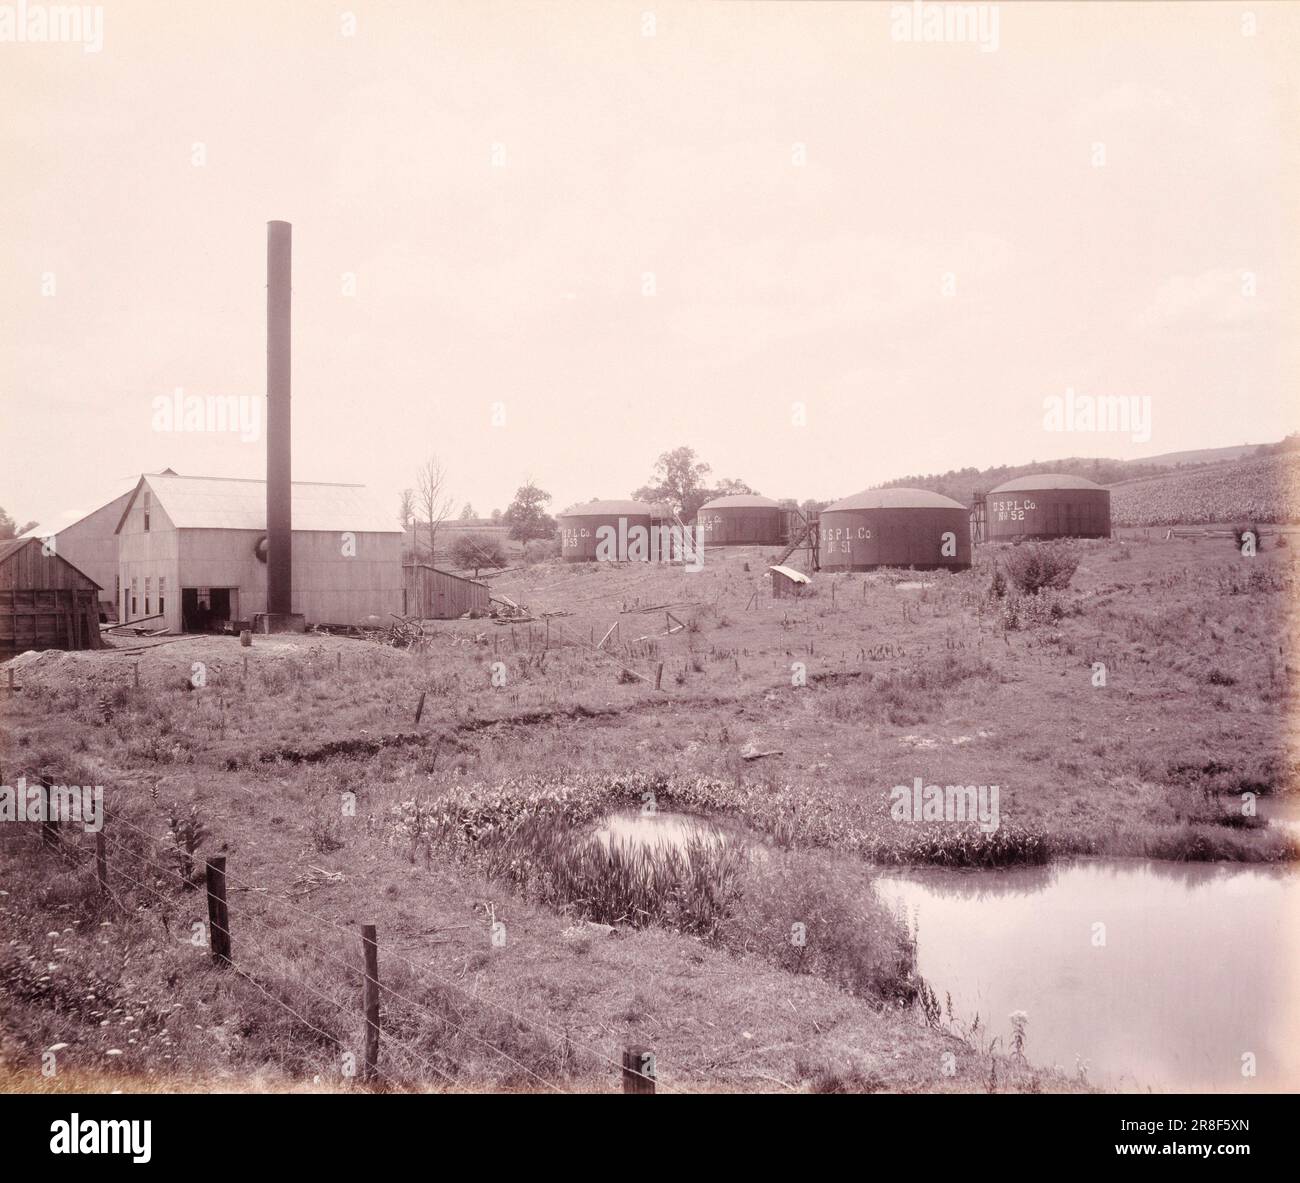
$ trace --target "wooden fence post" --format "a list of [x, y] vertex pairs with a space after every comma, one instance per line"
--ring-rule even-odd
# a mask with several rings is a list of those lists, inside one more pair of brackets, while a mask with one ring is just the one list
[[210, 945], [213, 961], [215, 965], [232, 964], [226, 885], [226, 856], [217, 856], [206, 860], [206, 881]]
[[137, 690], [140, 685], [139, 668], [138, 661], [134, 665], [134, 686]]
[[622, 1077], [624, 1094], [655, 1094], [655, 1057], [651, 1049], [637, 1045], [626, 1047], [623, 1052], [623, 1073]]
[[421, 718], [427, 691], [422, 691], [420, 695], [415, 714], [414, 721], [417, 726]]
[[663, 662], [659, 662], [656, 667], [655, 688], [657, 690], [661, 689], [661, 681], [663, 672], [664, 664]]
[[95, 834], [96, 871], [98, 884], [101, 895], [105, 897], [109, 896], [107, 861], [105, 837], [102, 828]]
[[379, 1050], [379, 1000], [376, 925], [362, 925], [362, 939], [365, 968], [363, 1003], [365, 1019], [365, 1029], [363, 1079], [370, 1081], [376, 1076]]
[[41, 836], [43, 846], [53, 849], [59, 846], [59, 818], [56, 812], [52, 786], [48, 784], [42, 784], [42, 790], [44, 801], [44, 817], [41, 824]]
[[12, 695], [15, 690], [14, 668], [10, 666], [7, 671], [8, 692]]

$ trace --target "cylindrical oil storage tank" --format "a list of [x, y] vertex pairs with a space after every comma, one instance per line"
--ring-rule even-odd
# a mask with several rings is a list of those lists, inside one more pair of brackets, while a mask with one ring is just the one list
[[712, 546], [739, 545], [778, 545], [782, 542], [784, 512], [775, 500], [755, 495], [732, 495], [714, 499], [701, 506], [695, 518], [695, 525], [704, 544]]
[[909, 488], [870, 489], [834, 503], [821, 511], [819, 518], [819, 563], [821, 570], [859, 571], [882, 567], [911, 567], [921, 569], [965, 569], [971, 567], [972, 553], [968, 510], [957, 501], [929, 490]]
[[1034, 474], [1004, 483], [987, 494], [985, 536], [987, 541], [1010, 540], [1016, 538], [1106, 538], [1111, 534], [1110, 491], [1085, 478], [1063, 474]]
[[[628, 557], [629, 547], [633, 558], [643, 557], [633, 541], [642, 531], [648, 545], [653, 513], [650, 504], [632, 500], [598, 500], [571, 506], [556, 517], [561, 543], [561, 556], [565, 561], [581, 562]], [[601, 527], [611, 527], [612, 534], [602, 531]]]

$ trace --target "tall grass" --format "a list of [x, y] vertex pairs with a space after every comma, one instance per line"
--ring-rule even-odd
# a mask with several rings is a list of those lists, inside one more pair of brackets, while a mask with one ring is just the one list
[[715, 937], [739, 895], [751, 861], [745, 846], [725, 841], [717, 831], [695, 828], [680, 846], [600, 841], [556, 813], [529, 813], [498, 840], [485, 843], [484, 869], [490, 877], [512, 881], [524, 897], [602, 923], [641, 927], [653, 924], [708, 937]]
[[590, 921], [638, 928], [654, 925], [700, 936], [736, 953], [758, 953], [787, 971], [819, 975], [876, 1004], [910, 1001], [915, 995], [915, 949], [904, 925], [875, 898], [872, 871], [859, 861], [812, 850], [755, 852], [744, 840], [701, 823], [678, 846], [605, 841], [592, 836], [593, 820], [623, 803], [632, 783], [609, 780], [557, 787], [549, 797], [543, 785], [515, 786], [486, 801], [477, 793], [459, 805], [403, 806], [399, 831], [417, 846], [451, 851], [492, 878], [508, 882], [525, 898]]

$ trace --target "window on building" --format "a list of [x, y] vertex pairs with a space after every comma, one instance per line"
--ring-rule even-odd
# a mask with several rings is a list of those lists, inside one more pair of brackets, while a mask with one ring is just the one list
[[130, 614], [131, 618], [135, 618], [138, 613], [138, 577], [133, 576], [131, 579], [131, 603]]
[[150, 609], [152, 582], [152, 577], [145, 576], [144, 604], [144, 611], [146, 617], [150, 615]]
[[147, 488], [143, 494], [143, 528], [147, 533], [150, 529], [151, 509], [151, 493]]
[[158, 613], [161, 615], [165, 614], [165, 577], [160, 576], [158, 580]]

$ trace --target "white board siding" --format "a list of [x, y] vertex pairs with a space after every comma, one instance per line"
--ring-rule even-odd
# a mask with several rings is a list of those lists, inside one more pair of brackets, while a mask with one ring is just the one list
[[[100, 585], [99, 600], [103, 603], [112, 603], [115, 595], [115, 582], [119, 572], [118, 538], [116, 530], [123, 511], [132, 494], [128, 491], [112, 501], [59, 531], [55, 543], [57, 553], [87, 574]], [[120, 613], [120, 602], [116, 606]]]
[[[143, 510], [139, 504], [133, 506], [117, 536], [121, 597], [126, 599], [127, 607], [124, 613], [119, 602], [119, 617], [121, 624], [146, 617], [144, 601], [146, 578], [151, 581], [150, 615], [156, 613], [158, 580], [162, 576], [166, 581], [166, 610], [164, 620], [152, 622], [153, 627], [181, 632], [181, 620], [179, 586], [179, 534], [162, 508], [155, 503], [152, 507], [149, 532], [143, 530]], [[132, 576], [138, 579], [137, 612], [130, 614], [129, 601]]]
[[[402, 601], [401, 534], [391, 533], [355, 535], [355, 557], [344, 555], [342, 537], [338, 532], [292, 531], [293, 576], [292, 610], [305, 616], [309, 624], [359, 624], [372, 614], [387, 621], [389, 612], [401, 613]], [[238, 587], [238, 614], [244, 620], [266, 610], [266, 565], [257, 558], [254, 549], [264, 530], [180, 530], [179, 578], [181, 587]]]

